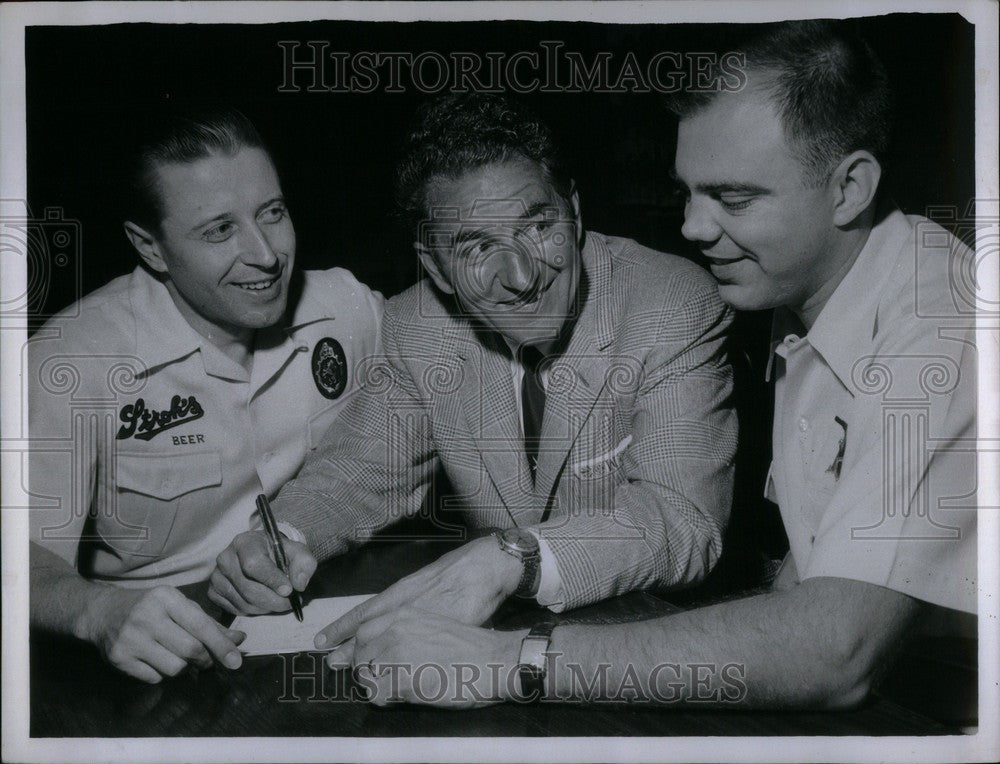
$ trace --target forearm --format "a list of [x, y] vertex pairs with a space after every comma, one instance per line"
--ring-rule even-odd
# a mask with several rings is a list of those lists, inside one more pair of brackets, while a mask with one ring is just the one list
[[[557, 655], [550, 692], [563, 699], [683, 703], [751, 708], [840, 708], [853, 706], [865, 698], [874, 680], [874, 667], [882, 664], [900, 640], [918, 606], [903, 595], [871, 585], [827, 579], [813, 579], [789, 592], [770, 593], [627, 626], [560, 626], [555, 632], [551, 648]], [[849, 610], [837, 607], [845, 601], [859, 605], [858, 595], [874, 601]]]
[[[559, 572], [566, 607], [576, 607], [638, 589], [686, 586], [702, 580], [719, 560], [726, 514], [720, 498], [716, 512], [703, 509], [679, 492], [638, 481], [622, 481], [607, 500], [607, 510], [569, 511], [570, 518], [558, 516], [538, 527], [539, 536], [549, 545]], [[728, 486], [730, 474], [719, 479]], [[601, 572], [598, 579], [593, 576], [595, 570]], [[582, 568], [580, 560], [588, 561]]]
[[30, 547], [30, 622], [33, 627], [54, 633], [88, 640], [92, 639], [94, 611], [103, 600], [114, 593], [113, 587], [88, 581], [78, 574], [65, 560], [42, 546], [32, 543]]
[[[310, 469], [285, 486], [273, 504], [276, 519], [291, 526], [301, 533], [312, 554], [321, 562], [344, 553], [365, 542], [382, 529], [418, 511], [426, 491], [426, 480], [415, 486], [403, 486], [401, 477], [382, 464], [346, 456], [339, 456], [310, 464]], [[353, 473], [349, 475], [340, 465], [349, 465]]]
[[385, 364], [386, 389], [362, 389], [346, 407], [339, 420], [333, 424], [317, 450], [309, 454], [299, 474], [281, 490], [273, 505], [276, 519], [294, 527], [303, 534], [311, 552], [320, 561], [341, 554], [366, 541], [381, 529], [418, 511], [437, 466], [437, 458], [427, 430], [426, 417], [413, 417], [419, 406], [408, 384], [402, 383], [404, 372]]

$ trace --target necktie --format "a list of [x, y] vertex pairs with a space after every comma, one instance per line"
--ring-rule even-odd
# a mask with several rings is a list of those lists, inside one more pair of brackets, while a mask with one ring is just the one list
[[524, 368], [524, 375], [522, 381], [522, 405], [524, 445], [530, 468], [533, 482], [535, 478], [540, 437], [544, 413], [545, 395], [541, 374], [541, 367], [544, 357], [537, 348], [529, 346], [522, 349], [522, 361]]

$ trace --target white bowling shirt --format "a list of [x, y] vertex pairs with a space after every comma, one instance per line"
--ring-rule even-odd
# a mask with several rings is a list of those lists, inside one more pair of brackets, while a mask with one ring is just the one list
[[806, 336], [794, 315], [782, 309], [775, 313], [770, 373], [777, 378], [772, 461], [766, 495], [779, 504], [790, 545], [790, 556], [800, 579], [828, 576], [859, 580], [891, 588], [927, 602], [969, 612], [976, 611], [976, 361], [972, 308], [961, 277], [971, 266], [971, 252], [934, 222], [893, 211], [875, 227], [864, 248]]
[[272, 497], [297, 471], [363, 379], [365, 359], [381, 352], [379, 336], [383, 299], [341, 268], [302, 273], [302, 289], [288, 322], [257, 332], [250, 373], [194, 330], [179, 313], [165, 287], [140, 267], [131, 274], [113, 280], [46, 324], [28, 343], [26, 384], [30, 410], [31, 539], [64, 558], [89, 577], [128, 586], [181, 585], [208, 578], [216, 557], [238, 533], [247, 530], [259, 492]]

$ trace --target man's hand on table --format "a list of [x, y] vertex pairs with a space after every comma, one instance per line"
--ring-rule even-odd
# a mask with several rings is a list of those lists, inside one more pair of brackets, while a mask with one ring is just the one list
[[369, 701], [380, 706], [403, 702], [461, 709], [480, 707], [506, 700], [518, 692], [516, 668], [521, 640], [528, 631], [508, 632], [491, 630], [462, 623], [435, 613], [404, 607], [367, 621], [358, 628], [353, 653], [359, 684], [367, 690]]
[[225, 628], [206, 614], [199, 606], [172, 587], [161, 586], [151, 589], [128, 589], [105, 587], [88, 607], [81, 626], [82, 636], [96, 645], [106, 660], [121, 671], [146, 682], [157, 683], [164, 677], [178, 675], [188, 664], [206, 669], [215, 661], [231, 669], [238, 668], [243, 662], [237, 646], [246, 637], [242, 632]]
[[283, 545], [288, 560], [291, 579], [283, 573], [273, 560], [266, 534], [258, 529], [239, 534], [217, 558], [217, 565], [210, 578], [209, 599], [227, 611], [236, 614], [256, 614], [287, 611], [290, 607], [288, 597], [294, 589], [300, 592], [305, 589], [317, 566], [316, 559], [305, 545], [285, 538]]
[[480, 625], [493, 614], [502, 601], [516, 590], [523, 567], [517, 559], [501, 550], [495, 538], [489, 536], [468, 543], [444, 555], [437, 561], [402, 579], [378, 595], [366, 601], [329, 625], [317, 634], [315, 644], [319, 650], [341, 645], [327, 657], [329, 665], [351, 663], [354, 649], [354, 642], [342, 643], [370, 624], [403, 608], [416, 609], [444, 615], [460, 624]]

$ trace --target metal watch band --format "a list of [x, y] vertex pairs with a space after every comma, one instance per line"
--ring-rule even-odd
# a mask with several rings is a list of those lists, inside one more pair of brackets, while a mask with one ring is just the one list
[[526, 636], [522, 640], [518, 663], [518, 672], [520, 683], [522, 700], [529, 702], [536, 702], [544, 696], [545, 692], [546, 666], [546, 655], [551, 642], [551, 635], [557, 623], [550, 621], [545, 621], [534, 625]]

